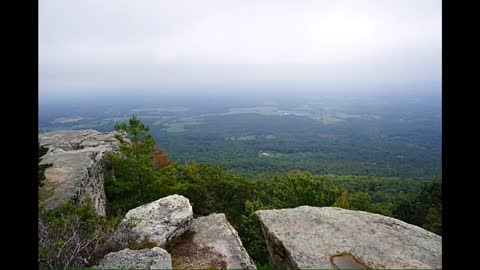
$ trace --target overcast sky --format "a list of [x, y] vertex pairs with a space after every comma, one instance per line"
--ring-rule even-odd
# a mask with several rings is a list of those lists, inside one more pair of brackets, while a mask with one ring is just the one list
[[441, 79], [441, 0], [220, 0], [41, 0], [39, 4], [39, 91], [42, 96], [89, 94], [96, 92], [120, 94], [125, 91], [183, 91], [200, 92], [215, 89], [219, 91], [238, 91], [242, 89], [281, 89], [294, 92], [302, 88], [324, 91], [345, 87], [364, 89], [380, 85], [438, 85]]

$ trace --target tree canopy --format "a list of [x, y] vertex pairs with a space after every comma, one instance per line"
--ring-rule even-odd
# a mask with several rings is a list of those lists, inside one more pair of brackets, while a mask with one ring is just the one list
[[270, 181], [254, 180], [245, 178], [232, 173], [225, 165], [211, 165], [206, 163], [188, 162], [181, 164], [169, 160], [166, 152], [155, 146], [155, 141], [149, 133], [149, 128], [133, 116], [128, 123], [116, 125], [115, 129], [119, 132], [120, 153], [110, 155], [111, 169], [105, 183], [110, 215], [118, 215], [138, 206], [172, 194], [178, 194], [186, 196], [192, 205], [195, 217], [215, 213], [224, 213], [229, 221], [237, 230], [245, 247], [253, 259], [260, 265], [268, 264], [268, 252], [259, 221], [254, 212], [261, 209], [291, 208], [304, 205], [317, 206], [333, 206], [377, 213], [397, 218], [423, 227], [441, 235], [441, 179], [425, 182], [409, 179], [336, 175], [316, 175], [308, 171], [296, 170], [277, 177], [272, 177]]

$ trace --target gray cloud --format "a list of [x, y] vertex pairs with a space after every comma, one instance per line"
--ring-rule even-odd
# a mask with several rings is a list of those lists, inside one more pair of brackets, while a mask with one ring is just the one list
[[218, 87], [226, 91], [233, 85], [237, 88], [243, 86], [307, 85], [311, 87], [328, 85], [389, 84], [424, 82], [438, 83], [441, 79], [441, 1], [383, 0], [247, 0], [239, 1], [205, 0], [138, 0], [97, 1], [93, 0], [41, 0], [39, 4], [39, 83], [41, 95], [50, 95], [97, 91], [119, 91], [123, 89], [159, 89], [179, 88], [192, 90]]

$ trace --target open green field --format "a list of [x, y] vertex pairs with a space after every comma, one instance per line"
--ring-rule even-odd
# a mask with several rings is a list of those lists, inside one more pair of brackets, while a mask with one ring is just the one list
[[199, 125], [203, 123], [203, 120], [199, 118], [193, 117], [184, 117], [177, 120], [173, 122], [167, 122], [165, 125], [167, 126], [166, 131], [171, 133], [184, 132], [186, 126], [190, 126]]

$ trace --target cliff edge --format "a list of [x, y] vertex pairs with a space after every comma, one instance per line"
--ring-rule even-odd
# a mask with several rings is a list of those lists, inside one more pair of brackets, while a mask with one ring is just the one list
[[51, 164], [53, 165], [45, 170], [45, 178], [44, 185], [39, 190], [40, 202], [44, 204], [47, 209], [55, 208], [68, 200], [72, 200], [78, 203], [82, 203], [84, 198], [90, 197], [93, 201], [94, 208], [99, 215], [105, 216], [106, 212], [106, 197], [104, 187], [104, 179], [105, 165], [103, 158], [107, 152], [118, 151], [118, 141], [114, 138], [115, 132], [108, 133], [91, 130], [57, 131], [39, 134], [39, 144], [48, 148], [48, 152], [43, 156], [40, 164]]

